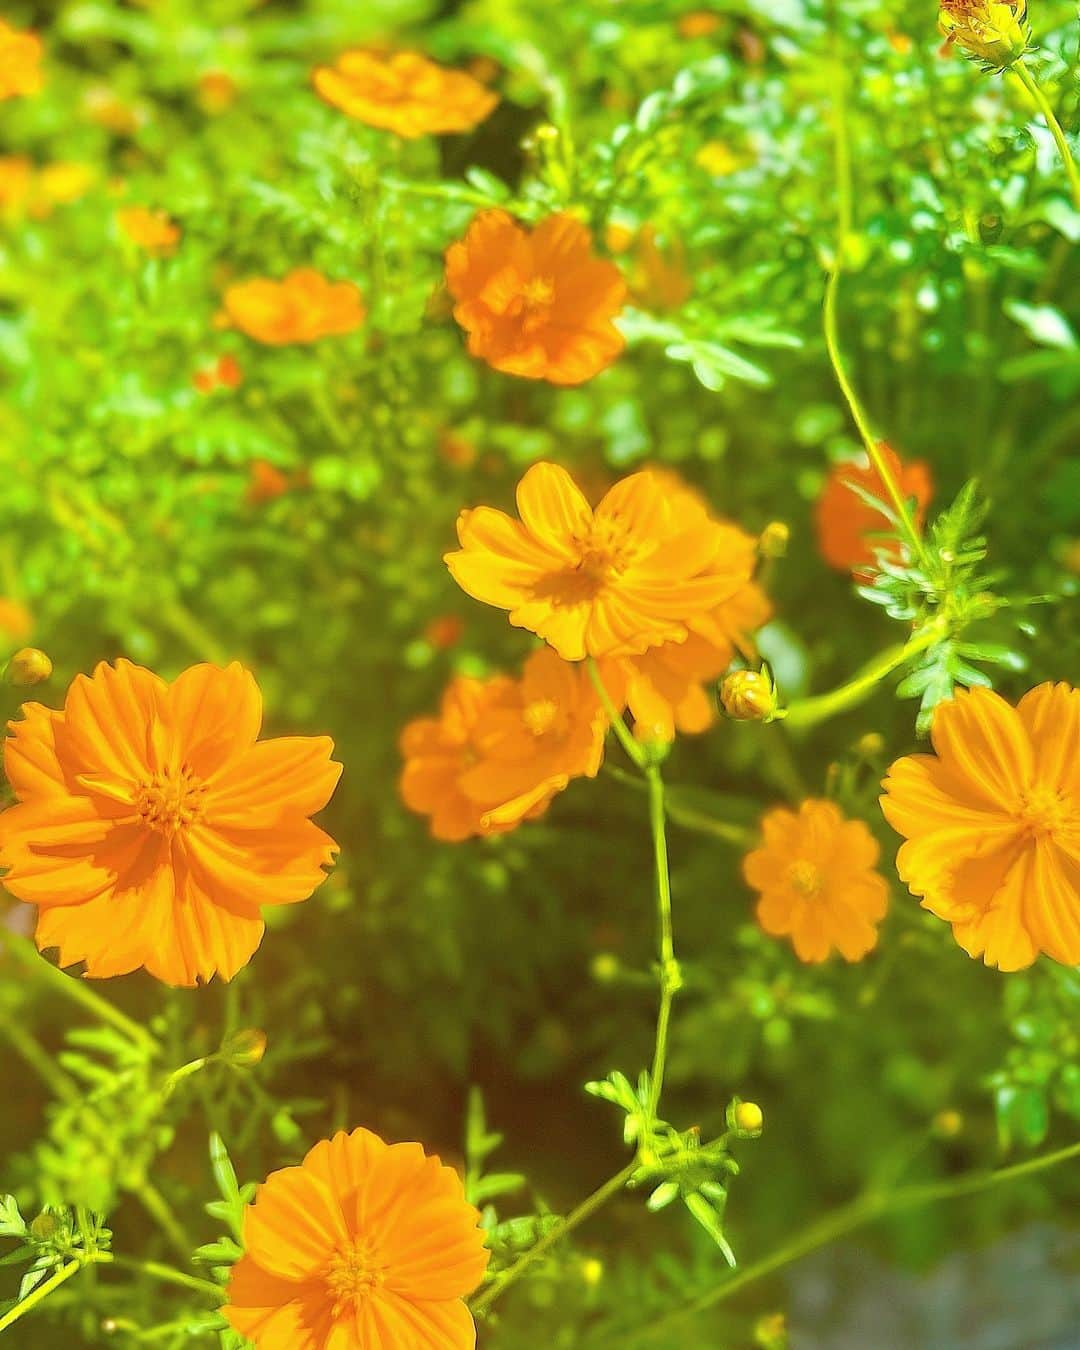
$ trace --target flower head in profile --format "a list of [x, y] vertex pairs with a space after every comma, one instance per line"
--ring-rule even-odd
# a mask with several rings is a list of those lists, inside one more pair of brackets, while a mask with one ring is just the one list
[[750, 886], [760, 893], [756, 911], [759, 925], [770, 935], [790, 938], [799, 960], [811, 963], [824, 961], [835, 950], [849, 962], [861, 960], [877, 943], [876, 924], [885, 917], [889, 887], [875, 868], [881, 850], [864, 822], [846, 819], [832, 801], [807, 799], [794, 811], [784, 808], [772, 808], [762, 819], [763, 844], [743, 859], [743, 875]]
[[459, 677], [447, 688], [439, 719], [418, 719], [405, 728], [400, 746], [406, 762], [401, 781], [402, 798], [410, 808], [431, 818], [432, 836], [446, 841], [504, 832], [542, 814], [553, 799], [575, 777], [595, 777], [602, 761], [607, 720], [585, 668], [567, 664], [549, 649], [539, 649], [526, 660], [520, 679], [498, 675], [484, 682]]
[[486, 506], [464, 511], [457, 522], [461, 548], [445, 557], [456, 582], [473, 598], [509, 611], [510, 623], [542, 636], [566, 661], [639, 654], [666, 641], [685, 641], [691, 626], [707, 637], [719, 630], [712, 613], [738, 590], [746, 575], [725, 553], [726, 527], [712, 520], [688, 493], [669, 489], [661, 477], [645, 470], [620, 481], [607, 492], [594, 510], [564, 468], [542, 462], [528, 469], [517, 488], [519, 520]]
[[117, 223], [125, 237], [138, 248], [154, 257], [167, 258], [175, 253], [181, 238], [181, 229], [165, 211], [141, 206], [123, 208], [117, 212]]
[[43, 85], [43, 77], [40, 66], [42, 51], [42, 40], [34, 33], [16, 29], [0, 18], [0, 102], [16, 97], [38, 93]]
[[366, 311], [359, 289], [350, 282], [332, 282], [312, 268], [298, 268], [279, 281], [260, 277], [227, 287], [223, 299], [226, 318], [237, 328], [255, 340], [268, 345], [282, 345], [313, 342], [325, 337], [350, 334], [363, 323]]
[[245, 1210], [243, 1225], [244, 1256], [233, 1267], [222, 1312], [228, 1324], [260, 1350], [474, 1350], [476, 1325], [463, 1299], [481, 1283], [489, 1260], [478, 1211], [467, 1202], [458, 1174], [416, 1143], [388, 1144], [369, 1130], [358, 1129], [315, 1144], [299, 1165], [273, 1172], [258, 1189], [254, 1205]]
[[595, 376], [617, 358], [626, 343], [613, 322], [626, 299], [626, 285], [616, 265], [593, 254], [590, 230], [575, 217], [567, 213], [552, 214], [530, 231], [500, 209], [478, 213], [463, 239], [451, 245], [446, 256], [446, 283], [455, 301], [454, 318], [468, 334], [468, 351], [501, 372], [562, 385], [577, 385]]
[[[816, 526], [820, 551], [831, 567], [843, 572], [851, 572], [861, 579], [873, 577], [878, 552], [893, 562], [900, 562], [899, 545], [878, 537], [890, 531], [887, 490], [876, 469], [864, 453], [858, 460], [834, 466], [816, 506]], [[914, 518], [917, 526], [922, 524], [933, 491], [932, 479], [927, 463], [918, 460], [905, 463], [890, 446], [881, 441], [878, 446], [893, 477], [904, 496], [915, 500]], [[864, 493], [882, 502], [880, 512], [864, 498]]]
[[1043, 683], [1025, 695], [1015, 708], [991, 690], [961, 690], [935, 710], [931, 735], [935, 753], [901, 758], [888, 769], [881, 805], [887, 821], [906, 839], [897, 856], [898, 875], [931, 913], [951, 923], [957, 942], [969, 955], [1007, 972], [1029, 966], [1041, 952], [1070, 967], [1080, 962], [1080, 691], [1065, 683]]
[[259, 740], [263, 703], [253, 677], [240, 666], [194, 665], [170, 684], [124, 659], [73, 681], [60, 712], [29, 702], [4, 745], [4, 769], [19, 801], [0, 815], [0, 867], [8, 869], [2, 884], [20, 900], [40, 906], [36, 937], [39, 948], [59, 947], [61, 966], [83, 961], [91, 978], [119, 975], [142, 968], [170, 985], [190, 986], [217, 973], [228, 980], [249, 960], [264, 934], [260, 905], [302, 902], [321, 883], [337, 849], [332, 839], [308, 819], [327, 804], [340, 775], [328, 737]]
[[333, 66], [318, 67], [313, 74], [314, 88], [325, 101], [369, 126], [389, 130], [408, 140], [427, 135], [468, 132], [487, 118], [498, 103], [498, 96], [466, 72], [444, 68], [418, 53], [405, 51], [388, 54], [353, 49], [342, 54]]
[[1008, 68], [1025, 54], [1031, 39], [1031, 29], [1027, 19], [1027, 0], [939, 0], [939, 28], [949, 44], [955, 44], [965, 55], [988, 71], [1000, 71]]

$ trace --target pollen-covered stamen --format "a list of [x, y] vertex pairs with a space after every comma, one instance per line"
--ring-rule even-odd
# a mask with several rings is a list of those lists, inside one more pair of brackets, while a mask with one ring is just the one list
[[326, 1269], [325, 1281], [333, 1300], [333, 1313], [336, 1317], [357, 1307], [386, 1281], [387, 1269], [372, 1238], [360, 1237], [335, 1253]]
[[525, 281], [514, 310], [521, 317], [523, 330], [527, 333], [534, 331], [547, 323], [555, 295], [555, 287], [552, 278], [537, 276]]
[[606, 581], [609, 577], [622, 574], [633, 560], [638, 551], [621, 521], [613, 517], [593, 519], [585, 533], [574, 539], [580, 550], [579, 570], [586, 576], [596, 581]]
[[139, 784], [134, 795], [134, 808], [144, 825], [168, 836], [196, 822], [202, 814], [207, 787], [186, 765], [175, 770], [169, 769], [158, 772], [151, 778]]
[[1034, 785], [1020, 792], [1013, 814], [1028, 835], [1036, 838], [1054, 835], [1064, 830], [1071, 815], [1070, 805], [1064, 792], [1053, 788]]
[[814, 899], [819, 895], [823, 887], [823, 878], [819, 868], [812, 863], [804, 859], [798, 859], [789, 866], [787, 874], [788, 882], [795, 891], [806, 899]]
[[538, 738], [546, 734], [552, 730], [559, 718], [559, 710], [555, 701], [549, 698], [542, 698], [526, 704], [522, 712], [523, 721], [530, 732]]

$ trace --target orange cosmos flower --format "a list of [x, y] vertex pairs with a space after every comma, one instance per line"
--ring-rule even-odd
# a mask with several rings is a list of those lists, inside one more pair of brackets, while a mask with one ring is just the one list
[[251, 463], [248, 485], [245, 494], [245, 501], [252, 506], [262, 505], [287, 493], [293, 485], [293, 480], [273, 464], [263, 459], [256, 459]]
[[248, 336], [267, 345], [314, 342], [324, 337], [348, 334], [362, 325], [366, 311], [358, 288], [349, 282], [331, 282], [312, 268], [297, 268], [280, 281], [260, 278], [232, 285], [224, 293], [224, 306], [228, 319]]
[[749, 660], [756, 652], [750, 635], [772, 617], [772, 607], [762, 588], [752, 578], [757, 556], [755, 539], [730, 523], [721, 523], [722, 540], [717, 557], [740, 583], [734, 593], [698, 622], [708, 634], [691, 630], [683, 642], [668, 641], [639, 655], [611, 659], [602, 664], [603, 679], [617, 706], [629, 708], [638, 737], [653, 740], [672, 740], [676, 731], [691, 735], [705, 731], [716, 719], [716, 699], [707, 688], [725, 672], [737, 652]]
[[16, 642], [23, 641], [29, 637], [33, 629], [33, 618], [29, 610], [20, 602], [14, 599], [0, 596], [0, 638]]
[[[862, 453], [859, 460], [834, 466], [817, 504], [816, 523], [820, 551], [831, 567], [843, 572], [851, 572], [863, 579], [871, 577], [876, 569], [876, 553], [881, 550], [890, 561], [900, 561], [899, 545], [873, 538], [891, 529], [888, 520], [852, 489], [852, 485], [881, 500], [885, 509], [890, 509], [887, 491], [869, 457]], [[920, 527], [933, 492], [932, 479], [928, 465], [922, 461], [902, 462], [896, 452], [884, 442], [879, 442], [879, 448], [904, 497], [916, 499], [915, 522]]]
[[473, 129], [492, 112], [500, 98], [466, 72], [445, 69], [416, 52], [399, 52], [388, 55], [362, 50], [350, 50], [341, 55], [333, 67], [318, 67], [312, 75], [316, 91], [329, 103], [370, 126], [392, 131], [410, 140], [426, 135], [466, 132]]
[[458, 1174], [415, 1143], [388, 1144], [364, 1128], [315, 1144], [300, 1165], [277, 1170], [259, 1187], [254, 1205], [245, 1210], [243, 1226], [245, 1253], [232, 1270], [222, 1314], [231, 1326], [260, 1350], [474, 1350], [476, 1327], [463, 1299], [480, 1284], [489, 1261], [478, 1211], [467, 1202]]
[[625, 347], [624, 339], [612, 322], [626, 299], [626, 285], [616, 265], [593, 255], [589, 229], [572, 215], [561, 213], [550, 216], [530, 231], [499, 209], [478, 213], [463, 239], [451, 245], [446, 254], [446, 283], [456, 302], [453, 316], [469, 335], [467, 350], [499, 371], [561, 385], [579, 385], [610, 365]]
[[595, 777], [602, 761], [607, 719], [585, 670], [568, 665], [547, 648], [531, 653], [518, 680], [499, 675], [484, 682], [458, 677], [445, 692], [440, 719], [418, 719], [405, 728], [400, 745], [406, 762], [401, 782], [402, 799], [412, 810], [431, 817], [431, 833], [437, 838], [455, 842], [473, 835], [499, 834], [541, 814], [574, 777]]
[[874, 869], [881, 850], [864, 822], [846, 819], [832, 801], [808, 799], [800, 804], [797, 813], [782, 807], [768, 811], [762, 821], [763, 845], [743, 859], [743, 873], [748, 884], [760, 893], [756, 914], [762, 929], [772, 936], [790, 936], [797, 956], [804, 962], [821, 962], [835, 949], [848, 961], [861, 960], [878, 941], [875, 926], [886, 914], [889, 887]]
[[0, 101], [36, 93], [43, 87], [43, 78], [40, 65], [42, 54], [42, 40], [34, 33], [17, 30], [0, 18]]
[[174, 254], [181, 238], [181, 229], [164, 211], [140, 206], [120, 209], [117, 213], [117, 223], [124, 234], [135, 245], [152, 256], [165, 258]]
[[401, 797], [408, 809], [429, 817], [432, 837], [449, 842], [458, 842], [474, 835], [502, 832], [509, 826], [485, 829], [482, 824], [483, 806], [465, 794], [462, 785], [463, 775], [479, 761], [479, 736], [485, 715], [505, 697], [513, 685], [509, 677], [499, 676], [486, 680], [457, 676], [443, 693], [439, 718], [418, 718], [405, 726], [400, 739], [400, 750], [405, 763], [400, 782]]
[[1015, 708], [987, 689], [962, 690], [936, 709], [932, 727], [933, 755], [904, 756], [889, 768], [881, 804], [886, 819], [906, 840], [896, 857], [898, 874], [929, 911], [951, 923], [956, 940], [969, 955], [1007, 972], [1029, 966], [1041, 952], [1070, 967], [1080, 962], [1080, 691], [1065, 683], [1045, 683], [1028, 692]]
[[4, 767], [19, 802], [0, 815], [0, 866], [9, 869], [2, 884], [17, 898], [40, 907], [36, 938], [39, 948], [58, 947], [63, 967], [83, 960], [90, 977], [111, 977], [143, 967], [167, 984], [191, 986], [218, 973], [227, 980], [248, 961], [264, 934], [259, 905], [304, 901], [323, 880], [337, 845], [307, 818], [326, 805], [340, 775], [329, 738], [288, 738], [256, 743], [262, 716], [262, 700], [252, 675], [235, 663], [224, 669], [196, 664], [170, 685], [149, 671], [122, 660], [75, 679], [59, 713], [30, 702], [5, 743]]
[[668, 640], [684, 641], [691, 625], [708, 637], [715, 629], [707, 616], [736, 592], [744, 578], [724, 555], [725, 528], [712, 521], [689, 493], [667, 490], [661, 478], [646, 470], [622, 480], [607, 492], [594, 512], [566, 470], [546, 462], [531, 466], [517, 487], [519, 521], [487, 506], [461, 512], [457, 525], [461, 548], [444, 559], [458, 584], [474, 598], [509, 611], [510, 623], [541, 635], [565, 660], [637, 654]]
[[221, 389], [237, 389], [243, 382], [243, 371], [235, 357], [230, 354], [224, 354], [209, 366], [197, 370], [192, 378], [193, 385], [200, 393], [209, 394]]
[[718, 30], [721, 25], [721, 18], [719, 14], [708, 10], [695, 10], [680, 16], [677, 22], [677, 29], [680, 36], [689, 40], [710, 36]]

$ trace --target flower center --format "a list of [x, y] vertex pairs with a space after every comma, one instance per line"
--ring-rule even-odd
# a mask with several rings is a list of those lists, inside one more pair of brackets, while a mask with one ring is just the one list
[[170, 836], [180, 829], [191, 825], [201, 816], [207, 786], [187, 768], [176, 770], [164, 770], [136, 787], [134, 806], [143, 824], [149, 828]]
[[617, 519], [593, 520], [585, 535], [577, 540], [581, 553], [579, 569], [585, 576], [598, 583], [606, 581], [624, 572], [633, 559], [635, 552], [624, 526]]
[[386, 1281], [386, 1268], [371, 1238], [357, 1238], [348, 1246], [335, 1253], [325, 1272], [326, 1285], [334, 1301], [333, 1312], [335, 1317], [355, 1309], [369, 1297], [371, 1293]]
[[539, 738], [551, 730], [558, 717], [558, 706], [551, 698], [544, 698], [533, 701], [525, 706], [522, 713], [524, 723], [533, 736]]
[[1027, 833], [1034, 837], [1050, 836], [1063, 830], [1071, 814], [1068, 802], [1063, 791], [1047, 787], [1033, 786], [1020, 793], [1014, 815]]
[[530, 278], [522, 287], [519, 303], [523, 332], [530, 333], [542, 327], [548, 322], [549, 314], [555, 295], [554, 283], [550, 278], [539, 276]]
[[818, 867], [806, 860], [800, 859], [790, 865], [787, 875], [789, 883], [796, 892], [807, 899], [815, 899], [820, 893], [823, 886], [823, 878]]

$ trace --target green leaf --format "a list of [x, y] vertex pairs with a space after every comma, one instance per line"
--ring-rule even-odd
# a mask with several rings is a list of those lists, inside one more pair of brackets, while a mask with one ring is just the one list
[[28, 1226], [19, 1209], [17, 1202], [11, 1194], [0, 1195], [0, 1236], [25, 1238], [28, 1233]]

